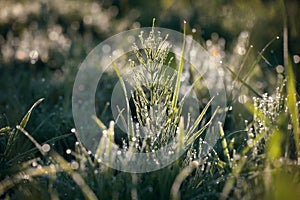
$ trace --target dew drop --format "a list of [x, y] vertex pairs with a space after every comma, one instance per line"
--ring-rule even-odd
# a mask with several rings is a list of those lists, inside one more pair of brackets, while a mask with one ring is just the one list
[[72, 161], [70, 165], [71, 168], [75, 170], [79, 168], [79, 164], [75, 161]]
[[191, 167], [196, 168], [199, 166], [199, 162], [195, 160], [191, 162]]
[[29, 180], [30, 176], [29, 178], [29, 175], [25, 174], [23, 177], [23, 179], [28, 180]]
[[282, 65], [278, 65], [276, 68], [277, 73], [281, 74], [282, 73], [284, 72], [284, 67]]
[[300, 63], [300, 56], [298, 55], [294, 55], [293, 58], [294, 63], [296, 64]]
[[49, 144], [45, 144], [43, 145], [42, 146], [42, 151], [46, 153], [50, 151], [51, 148]]
[[69, 149], [67, 149], [66, 152], [67, 154], [71, 154], [71, 150]]
[[37, 166], [37, 162], [33, 161], [35, 162], [32, 162], [32, 167], [36, 167]]

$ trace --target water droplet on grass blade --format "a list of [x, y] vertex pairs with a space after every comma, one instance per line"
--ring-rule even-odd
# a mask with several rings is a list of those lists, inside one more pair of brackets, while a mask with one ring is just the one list
[[71, 154], [72, 151], [69, 149], [67, 149], [66, 152], [67, 154]]
[[296, 64], [300, 63], [300, 56], [298, 55], [294, 55], [293, 58], [294, 63]]
[[49, 144], [45, 144], [43, 145], [42, 146], [42, 151], [46, 153], [50, 151], [51, 148]]
[[284, 67], [282, 65], [278, 65], [276, 68], [277, 73], [281, 74], [282, 73], [284, 72]]
[[74, 161], [72, 161], [70, 165], [71, 168], [75, 170], [79, 168], [79, 166], [78, 162]]
[[37, 162], [33, 161], [35, 162], [32, 162], [32, 167], [36, 167], [37, 166]]

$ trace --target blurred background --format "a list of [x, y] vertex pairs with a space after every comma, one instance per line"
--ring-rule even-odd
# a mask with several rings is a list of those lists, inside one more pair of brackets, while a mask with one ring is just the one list
[[[262, 54], [264, 58], [257, 62], [247, 82], [260, 93], [268, 92], [272, 94], [275, 90], [278, 78], [282, 79], [284, 75], [283, 58], [283, 44], [282, 37], [284, 9], [282, 2], [274, 0], [254, 0], [250, 1], [234, 0], [201, 0], [197, 1], [187, 0], [157, 0], [147, 1], [125, 0], [99, 1], [85, 0], [0, 0], [0, 126], [13, 126], [18, 123], [29, 108], [38, 98], [45, 97], [45, 102], [34, 112], [28, 128], [33, 135], [43, 130], [43, 134], [38, 136], [38, 140], [42, 142], [48, 138], [70, 131], [73, 126], [71, 106], [72, 87], [79, 65], [90, 51], [103, 40], [122, 31], [135, 28], [152, 26], [152, 19], [156, 18], [156, 26], [172, 29], [182, 32], [183, 19], [187, 21], [187, 32], [197, 40], [215, 56], [219, 56], [232, 69], [238, 69], [250, 47], [251, 50], [245, 63], [245, 72], [249, 68], [266, 44], [278, 36]], [[300, 67], [300, 39], [299, 35], [300, 27], [300, 2], [296, 0], [284, 0], [288, 20], [289, 50], [299, 83]], [[108, 102], [113, 85], [108, 83], [115, 77], [107, 77], [103, 79], [104, 86], [99, 95]], [[249, 96], [254, 95], [246, 92]]]

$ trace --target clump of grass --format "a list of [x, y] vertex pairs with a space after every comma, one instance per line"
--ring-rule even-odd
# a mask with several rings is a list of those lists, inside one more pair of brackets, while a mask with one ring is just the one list
[[[277, 199], [289, 197], [293, 199], [297, 199], [296, 190], [300, 185], [299, 176], [296, 174], [293, 182], [288, 182], [284, 176], [291, 177], [290, 173], [299, 169], [298, 160], [298, 127], [299, 120], [297, 108], [298, 104], [296, 99], [295, 82], [294, 75], [289, 64], [287, 67], [288, 75], [285, 80], [280, 82], [273, 95], [265, 94], [253, 98], [253, 104], [248, 102], [245, 105], [253, 117], [251, 122], [246, 121], [246, 134], [245, 139], [246, 143], [244, 148], [238, 154], [234, 149], [230, 157], [229, 163], [231, 171], [222, 191], [221, 198], [225, 199], [229, 197], [251, 199], [256, 198]], [[282, 183], [289, 185], [288, 187], [283, 185]], [[279, 192], [278, 187], [282, 187]], [[228, 152], [225, 149], [224, 154]], [[254, 192], [249, 192], [251, 190]]]
[[[153, 152], [173, 142], [173, 146], [171, 148], [172, 154], [177, 153], [193, 143], [204, 131], [211, 122], [211, 119], [198, 131], [198, 127], [213, 100], [210, 100], [197, 118], [193, 119], [194, 123], [190, 124], [190, 118], [186, 119], [187, 123], [185, 126], [182, 114], [183, 106], [185, 102], [185, 98], [189, 93], [185, 94], [183, 98], [179, 99], [180, 85], [184, 62], [183, 58], [185, 50], [185, 40], [186, 30], [184, 22], [184, 37], [182, 49], [182, 53], [177, 71], [172, 69], [171, 65], [173, 58], [170, 51], [172, 47], [168, 40], [168, 34], [164, 38], [160, 32], [155, 30], [153, 20], [153, 26], [148, 36], [145, 37], [145, 32], [140, 32], [139, 39], [143, 49], [141, 51], [134, 43], [133, 48], [135, 58], [129, 60], [132, 80], [131, 82], [123, 79], [117, 65], [113, 62], [113, 67], [120, 81], [123, 90], [126, 103], [126, 108], [117, 108], [120, 111], [118, 119], [120, 119], [125, 127], [127, 127], [128, 137], [128, 141], [123, 141], [123, 150], [125, 149], [125, 155], [135, 152]], [[102, 156], [106, 155], [104, 149], [111, 151], [111, 147], [104, 147], [104, 137], [100, 142], [98, 149], [97, 159], [103, 160]], [[108, 129], [102, 125], [101, 119], [96, 119], [99, 126], [105, 134], [103, 135], [110, 137], [108, 133], [114, 134], [114, 127]], [[133, 89], [129, 92], [127, 91], [125, 81], [128, 81]], [[126, 109], [127, 113], [120, 112]]]

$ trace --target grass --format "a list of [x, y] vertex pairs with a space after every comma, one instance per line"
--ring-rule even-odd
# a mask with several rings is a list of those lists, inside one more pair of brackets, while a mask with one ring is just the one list
[[[139, 37], [145, 46], [145, 52], [140, 52], [135, 48], [135, 56], [144, 70], [139, 70], [136, 64], [131, 62], [130, 66], [135, 70], [135, 82], [134, 91], [130, 94], [125, 94], [128, 111], [130, 106], [130, 95], [136, 111], [136, 122], [129, 112], [125, 113], [125, 118], [121, 112], [120, 117], [130, 133], [124, 144], [123, 149], [129, 149], [126, 153], [149, 151], [155, 150], [174, 138], [181, 149], [183, 144], [189, 146], [177, 161], [157, 171], [137, 174], [114, 170], [101, 163], [99, 159], [111, 159], [110, 154], [114, 146], [106, 146], [106, 140], [114, 141], [115, 135], [115, 122], [104, 123], [94, 115], [94, 119], [102, 132], [106, 132], [107, 137], [101, 138], [95, 157], [80, 143], [75, 129], [61, 136], [40, 142], [27, 130], [27, 126], [35, 112], [43, 105], [43, 99], [38, 100], [27, 112], [18, 125], [14, 126], [6, 126], [0, 129], [1, 138], [0, 183], [0, 197], [8, 199], [38, 199], [42, 197], [53, 199], [208, 199], [280, 199], [284, 198], [293, 199], [299, 199], [300, 180], [299, 171], [299, 113], [295, 82], [295, 78], [290, 59], [286, 64], [286, 75], [284, 81], [279, 82], [277, 89], [273, 94], [260, 94], [255, 87], [247, 83], [254, 68], [262, 60], [268, 63], [263, 54], [265, 50], [271, 43], [267, 44], [254, 61], [247, 67], [244, 60], [239, 68], [246, 68], [251, 69], [243, 78], [240, 73], [235, 73], [230, 66], [225, 66], [225, 75], [242, 84], [233, 89], [240, 91], [242, 86], [248, 89], [254, 97], [252, 101], [243, 102], [240, 106], [251, 117], [239, 131], [226, 130], [220, 122], [219, 129], [220, 139], [214, 147], [209, 146], [202, 138], [214, 114], [210, 118], [206, 116], [213, 98], [204, 105], [201, 114], [188, 127], [181, 115], [181, 104], [178, 100], [183, 63], [182, 55], [177, 71], [171, 78], [165, 75], [163, 65], [169, 62], [169, 48], [161, 48], [164, 39], [158, 40], [153, 28], [148, 38]], [[76, 139], [74, 145], [66, 148], [61, 151], [50, 145], [55, 141], [71, 137]], [[140, 127], [146, 127], [145, 133], [158, 132], [162, 134], [144, 139], [139, 136]], [[114, 64], [114, 70], [121, 83], [124, 92], [125, 83], [120, 74], [118, 66]], [[175, 83], [170, 92], [162, 87], [163, 83], [171, 86], [175, 79]], [[201, 156], [202, 148], [210, 148], [209, 152], [205, 157]], [[163, 128], [158, 129], [152, 121], [159, 121]], [[192, 85], [197, 89], [199, 79], [194, 79]], [[154, 72], [159, 72], [160, 76], [155, 79]], [[155, 107], [160, 114], [153, 115]], [[24, 152], [18, 149], [24, 143]], [[183, 45], [182, 54], [183, 56], [186, 50]], [[234, 102], [237, 98], [233, 96], [230, 100]], [[148, 73], [152, 79], [148, 81]], [[147, 98], [147, 90], [151, 95]], [[148, 41], [155, 41], [151, 45]], [[155, 65], [148, 65], [156, 61]], [[227, 112], [230, 113], [229, 104]], [[161, 102], [165, 105], [160, 107]]]

